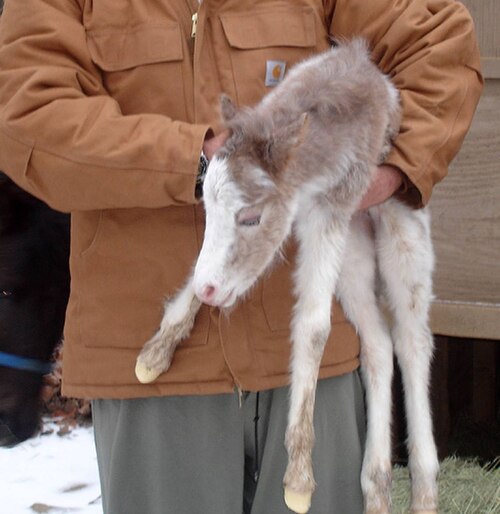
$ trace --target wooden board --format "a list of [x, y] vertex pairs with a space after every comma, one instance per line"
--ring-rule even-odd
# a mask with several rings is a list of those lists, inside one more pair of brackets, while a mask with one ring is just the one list
[[450, 167], [449, 174], [443, 183], [437, 186], [430, 203], [433, 217], [433, 235], [437, 259], [435, 278], [435, 301], [432, 309], [431, 322], [433, 331], [438, 334], [462, 337], [494, 339], [500, 339], [500, 4], [500, 0], [462, 0], [474, 17], [482, 56], [483, 74], [487, 80], [473, 123], [460, 152]]
[[450, 168], [449, 176], [437, 186], [430, 203], [433, 217], [433, 236], [437, 259], [435, 278], [436, 303], [432, 314], [432, 325], [435, 333], [465, 337], [500, 339], [500, 80], [488, 80], [471, 129], [459, 154]]

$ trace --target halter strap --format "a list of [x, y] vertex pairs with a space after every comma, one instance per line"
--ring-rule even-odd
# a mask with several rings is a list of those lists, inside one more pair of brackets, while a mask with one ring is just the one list
[[14, 369], [32, 372], [44, 375], [50, 373], [52, 370], [52, 364], [41, 360], [24, 357], [0, 351], [0, 366], [8, 367]]

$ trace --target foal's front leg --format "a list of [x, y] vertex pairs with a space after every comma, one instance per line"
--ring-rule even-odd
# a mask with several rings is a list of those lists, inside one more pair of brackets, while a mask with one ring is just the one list
[[175, 297], [166, 301], [164, 313], [159, 329], [153, 337], [145, 343], [137, 359], [135, 371], [136, 376], [141, 383], [152, 383], [158, 376], [169, 368], [176, 348], [181, 341], [189, 336], [201, 304], [194, 292], [191, 276], [182, 290], [179, 291]]
[[295, 276], [296, 302], [292, 324], [291, 394], [289, 416], [285, 442], [288, 453], [288, 464], [284, 478], [285, 502], [292, 511], [299, 513], [308, 512], [315, 485], [312, 467], [312, 449], [314, 441], [313, 415], [316, 385], [320, 363], [331, 326], [331, 306], [334, 289], [341, 265], [348, 223], [334, 218], [327, 207], [317, 206], [296, 223], [296, 231], [299, 244], [299, 252], [297, 270]]

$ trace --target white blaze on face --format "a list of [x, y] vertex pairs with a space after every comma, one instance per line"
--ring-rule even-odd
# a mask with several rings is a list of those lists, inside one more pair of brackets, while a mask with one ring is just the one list
[[193, 283], [195, 293], [203, 303], [221, 307], [229, 307], [250, 289], [274, 259], [291, 228], [294, 210], [294, 202], [284, 202], [280, 200], [276, 186], [267, 173], [257, 166], [250, 164], [235, 174], [239, 177], [244, 177], [244, 185], [238, 182], [226, 159], [216, 157], [211, 161], [204, 184], [204, 199], [206, 215], [206, 227], [203, 245], [195, 269]]
[[193, 284], [196, 295], [202, 302], [212, 305], [227, 307], [236, 301], [236, 295], [233, 287], [227, 277], [227, 263], [232, 260], [231, 249], [235, 247], [236, 230], [235, 223], [236, 213], [242, 208], [241, 194], [229, 176], [226, 159], [215, 157], [210, 163], [204, 186], [204, 200], [206, 215], [206, 226], [203, 244], [195, 269]]

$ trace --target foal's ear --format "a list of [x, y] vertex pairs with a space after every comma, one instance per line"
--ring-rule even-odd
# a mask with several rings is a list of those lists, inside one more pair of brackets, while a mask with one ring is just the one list
[[299, 117], [289, 120], [273, 130], [272, 137], [272, 146], [274, 147], [274, 151], [281, 154], [281, 158], [286, 157], [286, 159], [290, 158], [294, 150], [301, 144], [304, 139], [309, 123], [308, 113], [302, 113]]
[[288, 141], [288, 144], [291, 149], [296, 147], [300, 145], [303, 140], [309, 124], [309, 117], [307, 112], [303, 112], [297, 119], [290, 122], [287, 126], [283, 128], [282, 132], [280, 135]]
[[237, 112], [236, 107], [229, 96], [223, 93], [220, 98], [221, 113], [224, 122], [227, 122], [234, 118]]
[[278, 176], [286, 167], [290, 159], [303, 140], [309, 124], [308, 113], [303, 113], [299, 117], [292, 119], [284, 119], [280, 120], [279, 125], [275, 124], [272, 128], [268, 137], [265, 137], [265, 131], [263, 131], [263, 136], [259, 135], [260, 140], [262, 141], [260, 154], [262, 160], [265, 164], [265, 168], [269, 171], [271, 175]]

